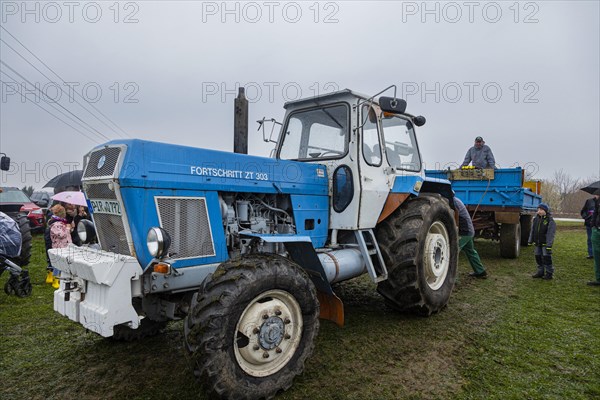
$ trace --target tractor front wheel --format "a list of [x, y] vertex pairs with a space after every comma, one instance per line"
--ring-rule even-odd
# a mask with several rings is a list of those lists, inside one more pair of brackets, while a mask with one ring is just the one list
[[193, 297], [190, 311], [184, 323], [185, 343], [193, 361], [195, 373], [211, 395], [229, 399], [269, 399], [291, 386], [294, 378], [303, 371], [305, 360], [312, 354], [319, 325], [319, 306], [314, 285], [306, 273], [297, 265], [288, 259], [273, 255], [256, 255], [221, 264], [214, 273], [205, 280], [201, 288]]
[[458, 250], [458, 235], [453, 213], [445, 199], [435, 193], [420, 196], [405, 203], [377, 227], [376, 235], [388, 272], [388, 279], [379, 283], [377, 290], [393, 308], [425, 316], [438, 312], [447, 304], [454, 285], [457, 270]]

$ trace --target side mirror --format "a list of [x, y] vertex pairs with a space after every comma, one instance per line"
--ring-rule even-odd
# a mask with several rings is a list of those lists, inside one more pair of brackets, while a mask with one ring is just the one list
[[4, 171], [8, 171], [10, 168], [10, 157], [4, 156], [2, 156], [0, 160], [0, 169]]
[[426, 118], [423, 116], [415, 116], [417, 117], [413, 117], [413, 120], [412, 118], [414, 124], [419, 127], [423, 126], [426, 122]]
[[397, 114], [402, 114], [406, 111], [407, 104], [405, 100], [396, 98], [382, 96], [379, 99], [379, 105], [382, 111]]

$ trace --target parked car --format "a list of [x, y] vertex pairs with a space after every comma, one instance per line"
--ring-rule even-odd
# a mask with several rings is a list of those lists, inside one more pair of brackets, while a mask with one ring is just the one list
[[47, 208], [50, 206], [51, 202], [51, 193], [44, 191], [34, 191], [30, 197], [30, 200], [37, 205], [42, 208]]
[[28, 196], [19, 189], [15, 187], [0, 187], [0, 210], [13, 217], [21, 213], [25, 214], [28, 220], [32, 231], [43, 231], [45, 227], [45, 214], [43, 209], [31, 201]]

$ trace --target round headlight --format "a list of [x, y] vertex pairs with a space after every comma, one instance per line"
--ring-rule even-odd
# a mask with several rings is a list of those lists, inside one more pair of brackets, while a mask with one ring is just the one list
[[149, 229], [147, 236], [147, 246], [150, 253], [152, 257], [159, 258], [166, 254], [171, 243], [170, 235], [163, 229], [159, 227], [154, 227]]
[[96, 236], [95, 226], [92, 222], [86, 219], [82, 219], [77, 226], [77, 233], [82, 243], [88, 243], [94, 240]]

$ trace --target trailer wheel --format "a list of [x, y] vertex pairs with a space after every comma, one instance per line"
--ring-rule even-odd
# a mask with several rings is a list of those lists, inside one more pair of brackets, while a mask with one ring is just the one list
[[501, 257], [506, 258], [518, 258], [520, 251], [521, 239], [521, 224], [510, 224], [502, 223], [500, 229], [500, 249]]
[[289, 389], [294, 378], [302, 372], [306, 360], [312, 353], [319, 326], [319, 306], [314, 285], [306, 273], [297, 265], [288, 259], [273, 255], [255, 255], [221, 264], [215, 272], [205, 280], [202, 286], [192, 299], [190, 311], [184, 323], [185, 345], [191, 357], [195, 374], [211, 395], [220, 398], [243, 399], [273, 398], [278, 392]]
[[29, 221], [25, 214], [20, 213], [15, 217], [12, 218], [17, 222], [21, 233], [22, 241], [21, 248], [21, 252], [19, 256], [11, 258], [16, 264], [22, 267], [28, 265], [30, 261], [31, 256], [32, 244], [32, 236], [30, 228]]
[[533, 216], [531, 215], [521, 215], [520, 220], [521, 228], [521, 246], [524, 247], [530, 246], [528, 242], [530, 233], [531, 232]]
[[118, 325], [114, 327], [114, 332], [111, 339], [117, 341], [130, 342], [140, 340], [149, 337], [155, 336], [161, 332], [167, 325], [168, 321], [156, 321], [145, 318], [141, 320], [140, 325], [137, 329], [132, 329], [125, 325]]
[[413, 199], [405, 203], [377, 227], [376, 235], [388, 272], [388, 279], [379, 283], [377, 290], [386, 299], [388, 304], [399, 311], [408, 311], [419, 315], [428, 316], [441, 310], [447, 303], [454, 285], [458, 258], [458, 234], [453, 213], [445, 199], [436, 194], [426, 194]]

